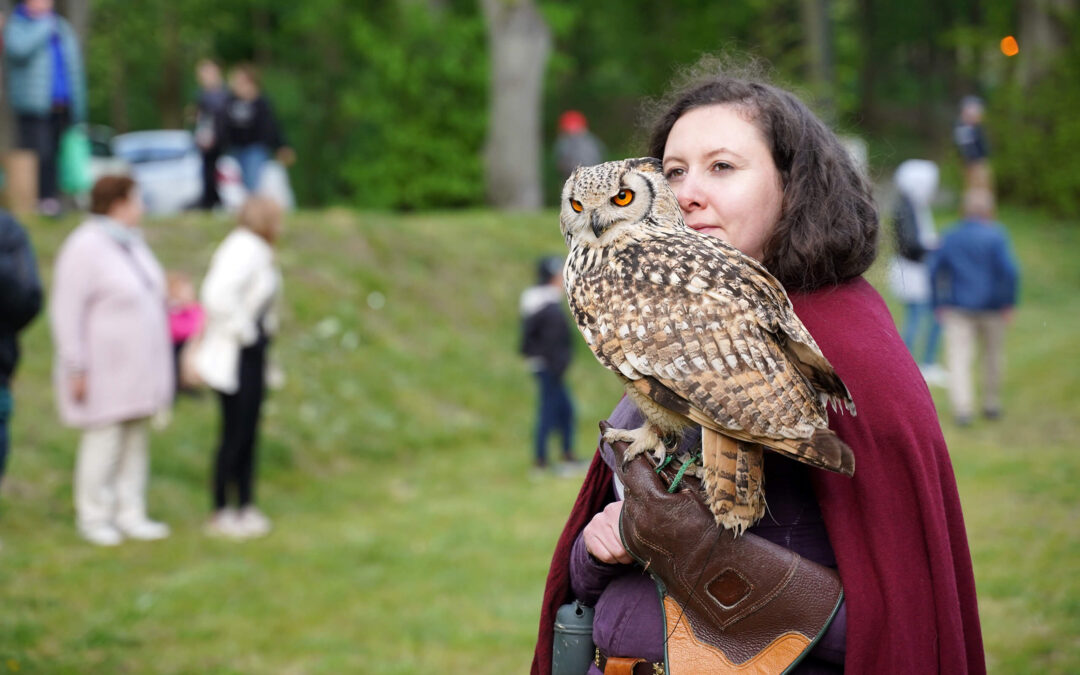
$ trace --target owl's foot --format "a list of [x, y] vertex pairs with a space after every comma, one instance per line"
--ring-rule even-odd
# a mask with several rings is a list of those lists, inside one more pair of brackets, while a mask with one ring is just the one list
[[624, 465], [646, 451], [651, 451], [658, 462], [662, 462], [666, 456], [668, 449], [663, 440], [653, 425], [647, 423], [636, 429], [631, 430], [623, 429], [609, 429], [603, 436], [604, 441], [610, 443], [619, 441], [629, 443], [629, 447], [624, 455]]
[[764, 500], [756, 500], [751, 504], [736, 503], [726, 500], [711, 501], [708, 505], [718, 525], [725, 529], [733, 531], [734, 535], [738, 536], [761, 519], [764, 514]]

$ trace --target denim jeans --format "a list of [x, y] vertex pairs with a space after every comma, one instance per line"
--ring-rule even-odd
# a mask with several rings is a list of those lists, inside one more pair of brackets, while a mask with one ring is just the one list
[[9, 427], [13, 405], [13, 401], [10, 390], [7, 386], [0, 385], [0, 481], [4, 476], [9, 448]]
[[[930, 302], [914, 303], [905, 303], [905, 315], [902, 336], [905, 343], [913, 357], [919, 365], [930, 365], [937, 362], [938, 345], [941, 333], [941, 327], [934, 314]], [[926, 341], [920, 356], [917, 352], [918, 340], [924, 331], [926, 335]]]
[[230, 153], [239, 163], [241, 167], [243, 181], [246, 189], [252, 194], [256, 191], [263, 166], [271, 159], [271, 151], [269, 147], [260, 143], [256, 143], [232, 149]]
[[562, 454], [566, 460], [572, 459], [573, 416], [574, 416], [573, 406], [561, 376], [546, 370], [542, 370], [536, 373], [539, 386], [539, 406], [537, 424], [535, 435], [535, 458], [538, 465], [545, 465], [547, 460], [547, 438], [552, 431], [558, 431], [562, 437]]

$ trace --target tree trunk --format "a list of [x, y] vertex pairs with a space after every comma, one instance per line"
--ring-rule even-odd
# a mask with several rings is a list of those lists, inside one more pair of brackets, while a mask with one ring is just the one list
[[858, 0], [858, 14], [859, 40], [861, 44], [861, 60], [859, 72], [858, 85], [860, 102], [859, 115], [863, 129], [868, 133], [877, 132], [880, 115], [878, 98], [875, 86], [881, 66], [881, 60], [876, 47], [875, 11], [874, 0]]
[[268, 10], [264, 7], [256, 5], [252, 10], [252, 25], [254, 49], [254, 64], [260, 69], [265, 69], [270, 63], [272, 54], [270, 28], [270, 15]]
[[830, 23], [828, 9], [828, 0], [801, 0], [801, 9], [804, 31], [804, 45], [807, 61], [808, 70], [807, 74], [817, 101], [819, 110], [830, 125], [835, 123], [835, 111], [834, 107]]
[[491, 63], [490, 112], [486, 150], [486, 191], [488, 203], [500, 209], [531, 210], [542, 207], [541, 144], [541, 98], [544, 72], [551, 45], [549, 28], [532, 0], [481, 0], [488, 31]]
[[57, 9], [68, 21], [76, 34], [80, 45], [85, 53], [86, 41], [88, 36], [90, 23], [90, 4], [89, 0], [65, 0], [57, 5]]
[[1063, 20], [1076, 10], [1076, 0], [1020, 0], [1020, 33], [1018, 41], [1020, 49], [1019, 80], [1022, 87], [1034, 84], [1045, 72], [1065, 45], [1069, 37], [1066, 33], [1068, 24]]
[[180, 22], [176, 5], [170, 1], [162, 5], [161, 14], [162, 25], [160, 30], [161, 42], [162, 70], [157, 95], [158, 109], [162, 127], [170, 129], [183, 127], [183, 77], [182, 56], [180, 46]]
[[118, 59], [112, 64], [110, 82], [111, 95], [109, 99], [110, 117], [110, 125], [117, 134], [128, 132], [130, 128], [130, 121], [127, 106], [127, 66], [123, 60]]

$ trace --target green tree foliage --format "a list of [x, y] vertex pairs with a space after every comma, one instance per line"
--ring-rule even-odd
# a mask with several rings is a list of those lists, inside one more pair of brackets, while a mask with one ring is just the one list
[[[483, 23], [471, 2], [338, 2], [334, 0], [307, 0], [303, 2], [236, 0], [229, 2], [152, 0], [134, 5], [124, 0], [100, 0], [96, 4], [88, 52], [92, 119], [111, 123], [120, 130], [158, 127], [180, 118], [174, 108], [194, 99], [193, 65], [199, 58], [209, 56], [227, 63], [251, 60], [262, 69], [264, 89], [276, 107], [288, 142], [298, 151], [298, 165], [291, 175], [298, 195], [306, 204], [340, 202], [370, 208], [427, 208], [480, 203], [483, 195], [480, 149], [484, 138], [487, 69]], [[179, 24], [179, 49], [170, 54], [160, 38], [172, 21]], [[161, 75], [172, 67], [185, 75], [179, 84], [163, 81]]]
[[[1003, 88], [991, 102], [989, 126], [994, 145], [992, 159], [997, 185], [1003, 198], [1044, 207], [1060, 215], [1073, 217], [1080, 216], [1080, 114], [1080, 86], [1080, 43], [1075, 39], [1067, 44], [1064, 51], [1037, 82], [1026, 88], [1015, 82]], [[1072, 16], [1067, 34], [1080, 35], [1080, 17]]]
[[[142, 0], [95, 0], [88, 46], [91, 119], [125, 130], [191, 124], [182, 113], [196, 93], [191, 69], [198, 57], [215, 56], [227, 64], [254, 60], [299, 160], [291, 174], [299, 199], [307, 205], [338, 203], [368, 208], [423, 209], [480, 204], [484, 199], [482, 160], [488, 112], [488, 46], [476, 0]], [[958, 166], [950, 132], [960, 97], [977, 92], [987, 97], [996, 168], [1006, 195], [1053, 204], [1067, 213], [1076, 199], [1069, 161], [1040, 161], [1046, 148], [1076, 148], [1077, 59], [1075, 43], [1032, 91], [1020, 92], [996, 41], [1017, 30], [1018, 12], [1015, 0], [828, 0], [829, 91], [812, 90], [806, 48], [805, 0], [687, 0], [663, 5], [645, 0], [538, 0], [555, 40], [544, 87], [544, 148], [552, 149], [559, 113], [570, 108], [582, 110], [614, 158], [642, 152], [641, 102], [661, 94], [676, 71], [708, 52], [744, 51], [772, 63], [777, 81], [810, 98], [827, 95], [829, 106], [819, 110], [836, 124], [870, 140], [872, 166], [883, 175], [911, 155], [938, 159], [952, 176]], [[549, 158], [545, 193], [553, 202], [561, 183]]]

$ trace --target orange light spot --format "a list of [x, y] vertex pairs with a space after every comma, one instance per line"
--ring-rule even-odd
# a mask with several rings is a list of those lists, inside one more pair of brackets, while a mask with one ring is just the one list
[[1019, 48], [1018, 43], [1015, 37], [1010, 35], [1003, 38], [1000, 43], [1000, 50], [1005, 56], [1010, 57], [1017, 55], [1019, 52]]

